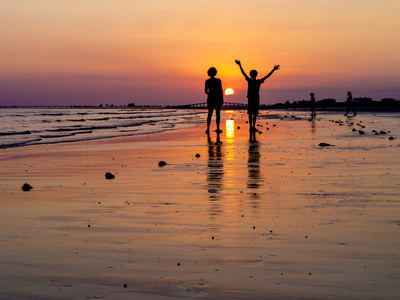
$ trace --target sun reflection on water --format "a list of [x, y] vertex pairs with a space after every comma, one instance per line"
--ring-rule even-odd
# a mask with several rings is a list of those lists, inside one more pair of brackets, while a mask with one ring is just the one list
[[[226, 136], [228, 142], [228, 140], [229, 139], [233, 139], [234, 137], [234, 120], [228, 119], [230, 120], [226, 120]], [[233, 142], [231, 141], [229, 141], [229, 142]]]

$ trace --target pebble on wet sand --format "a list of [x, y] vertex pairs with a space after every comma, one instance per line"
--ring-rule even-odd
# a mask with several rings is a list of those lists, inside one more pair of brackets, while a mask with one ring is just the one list
[[324, 147], [334, 146], [334, 145], [326, 143], [321, 143], [317, 146]]
[[108, 179], [114, 179], [115, 177], [115, 175], [111, 174], [113, 173], [107, 172], [105, 174], [105, 178]]
[[159, 161], [158, 166], [161, 167], [166, 165], [166, 162], [164, 161]]
[[30, 184], [26, 183], [20, 188], [24, 191], [29, 191], [33, 188]]

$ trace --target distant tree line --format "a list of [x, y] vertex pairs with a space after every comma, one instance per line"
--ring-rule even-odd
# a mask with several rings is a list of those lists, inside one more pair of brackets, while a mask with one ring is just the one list
[[[372, 107], [381, 108], [387, 108], [389, 107], [400, 108], [400, 101], [392, 98], [385, 98], [380, 101], [374, 101], [370, 98], [365, 97], [353, 98], [354, 106], [359, 107], [374, 108]], [[289, 100], [284, 103], [278, 103], [271, 105], [262, 105], [263, 108], [292, 109], [303, 108], [310, 108], [311, 104], [310, 100], [303, 100], [290, 102]], [[336, 99], [332, 99], [323, 99], [316, 102], [315, 106], [322, 109], [326, 109], [329, 107], [345, 107], [347, 103], [343, 102], [336, 102]]]

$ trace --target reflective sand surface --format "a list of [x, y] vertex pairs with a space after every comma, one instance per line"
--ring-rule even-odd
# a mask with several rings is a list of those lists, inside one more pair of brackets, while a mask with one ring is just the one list
[[[296, 112], [263, 114], [258, 122], [261, 133], [250, 137], [245, 113], [235, 112], [224, 114], [224, 131], [219, 137], [213, 132], [208, 139], [204, 132], [205, 126], [178, 131], [137, 137], [0, 150], [0, 162], [2, 167], [0, 186], [0, 268], [0, 299], [179, 299], [201, 298], [206, 299], [398, 299], [400, 213], [400, 174], [398, 118], [394, 115], [363, 113], [349, 119], [337, 113], [320, 114], [315, 120], [309, 121], [306, 113]], [[30, 192], [23, 192], [20, 187], [26, 182], [34, 186]], [[105, 180], [105, 171], [115, 174], [115, 180]], [[158, 167], [159, 160], [167, 161], [167, 166]], [[372, 130], [388, 132], [376, 135]], [[333, 146], [319, 147], [322, 142]]]

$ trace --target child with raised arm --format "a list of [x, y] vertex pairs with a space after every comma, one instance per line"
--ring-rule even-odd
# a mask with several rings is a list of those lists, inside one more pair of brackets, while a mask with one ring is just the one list
[[250, 77], [246, 74], [242, 67], [240, 60], [235, 60], [236, 64], [238, 64], [243, 75], [248, 83], [248, 89], [247, 93], [248, 103], [248, 111], [250, 128], [250, 132], [257, 132], [256, 126], [256, 122], [259, 111], [260, 97], [259, 93], [261, 84], [274, 73], [274, 71], [279, 69], [280, 67], [279, 65], [275, 65], [271, 72], [267, 75], [261, 79], [257, 79], [258, 72], [255, 70], [250, 70]]

